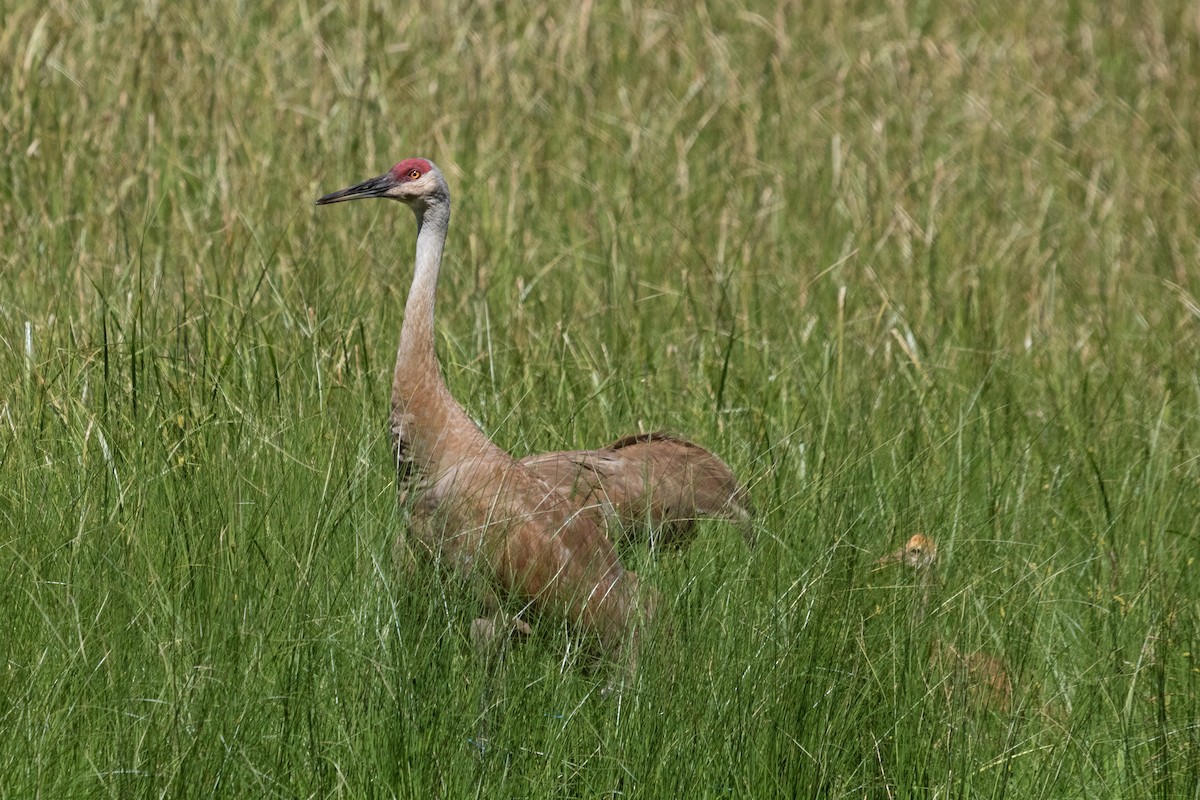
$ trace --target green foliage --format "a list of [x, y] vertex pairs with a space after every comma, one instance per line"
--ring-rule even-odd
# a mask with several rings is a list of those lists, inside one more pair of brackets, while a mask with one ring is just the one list
[[[0, 795], [17, 797], [604, 796], [1193, 796], [1200, 781], [1200, 592], [1195, 563], [1200, 532], [1200, 23], [1194, 3], [818, 4], [461, 3], [457, 4], [88, 4], [13, 0], [0, 33], [0, 692]], [[492, 437], [515, 453], [600, 444], [628, 431], [671, 428], [714, 448], [746, 479], [762, 512], [757, 550], [716, 523], [684, 554], [624, 554], [663, 594], [671, 627], [649, 646], [635, 686], [602, 698], [609, 671], [546, 619], [494, 676], [473, 654], [466, 632], [474, 610], [446, 581], [398, 573], [389, 552], [400, 523], [386, 433], [387, 393], [414, 242], [409, 214], [385, 202], [313, 209], [311, 200], [418, 154], [436, 159], [450, 180], [456, 208], [439, 302], [439, 349], [452, 390]], [[873, 561], [919, 530], [940, 542], [938, 580], [926, 583]], [[1007, 706], [980, 692], [946, 648], [1003, 659], [1014, 690]]]

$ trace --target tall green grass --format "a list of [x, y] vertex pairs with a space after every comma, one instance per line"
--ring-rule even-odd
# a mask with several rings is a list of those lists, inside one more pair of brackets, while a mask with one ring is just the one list
[[[1196, 797], [1200, 783], [1200, 522], [1200, 20], [1195, 3], [797, 4], [502, 3], [269, 5], [13, 3], [4, 6], [0, 60], [0, 795], [12, 797], [839, 796]], [[757, 549], [716, 523], [685, 553], [623, 553], [663, 594], [672, 632], [651, 643], [634, 686], [602, 698], [609, 671], [570, 633], [545, 620], [493, 676], [473, 655], [466, 629], [475, 610], [435, 575], [414, 580], [393, 569], [389, 548], [400, 526], [386, 434], [387, 388], [411, 261], [412, 220], [394, 203], [313, 209], [311, 200], [417, 154], [436, 159], [451, 182], [455, 210], [439, 302], [439, 350], [452, 390], [492, 437], [515, 453], [600, 444], [628, 431], [671, 428], [714, 448], [747, 480], [761, 514]], [[1007, 709], [989, 704], [930, 649], [947, 645], [1004, 659], [1015, 691]], [[929, 587], [873, 561], [920, 530], [941, 544], [938, 580]]]

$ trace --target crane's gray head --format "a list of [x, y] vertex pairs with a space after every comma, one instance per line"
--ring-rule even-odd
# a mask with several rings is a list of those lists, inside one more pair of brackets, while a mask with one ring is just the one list
[[421, 158], [411, 158], [399, 162], [388, 172], [350, 187], [322, 196], [315, 201], [317, 205], [367, 198], [384, 198], [398, 200], [419, 209], [437, 202], [449, 200], [449, 190], [441, 173], [432, 162]]

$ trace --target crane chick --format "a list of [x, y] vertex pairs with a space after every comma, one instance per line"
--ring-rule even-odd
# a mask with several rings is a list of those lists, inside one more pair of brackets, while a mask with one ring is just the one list
[[[931, 640], [929, 661], [931, 669], [950, 670], [956, 678], [955, 682], [945, 684], [947, 700], [956, 686], [965, 687], [971, 697], [991, 708], [1005, 713], [1009, 708], [1012, 694], [1012, 686], [1007, 667], [1001, 659], [984, 651], [965, 653], [953, 644], [935, 637]], [[914, 572], [925, 586], [917, 611], [917, 623], [923, 622], [930, 596], [930, 583], [934, 581], [938, 550], [935, 540], [923, 534], [915, 534], [899, 549], [880, 558], [876, 563], [877, 568], [899, 564]]]

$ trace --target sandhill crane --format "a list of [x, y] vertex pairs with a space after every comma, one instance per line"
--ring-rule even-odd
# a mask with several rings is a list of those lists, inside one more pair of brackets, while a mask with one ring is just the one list
[[[658, 435], [628, 437], [599, 450], [553, 453], [518, 461], [488, 439], [450, 394], [439, 368], [434, 345], [435, 292], [450, 218], [450, 191], [439, 169], [425, 158], [404, 159], [384, 174], [317, 199], [318, 205], [372, 197], [399, 200], [414, 210], [417, 226], [415, 271], [406, 304], [392, 388], [391, 426], [402, 499], [411, 503], [410, 541], [426, 554], [468, 574], [484, 575], [503, 591], [540, 608], [557, 612], [597, 635], [604, 649], [615, 657], [629, 638], [636, 640], [638, 617], [653, 617], [655, 594], [638, 592], [638, 576], [623, 567], [606, 533], [605, 515], [621, 520], [645, 513], [656, 522], [683, 525], [703, 513], [739, 520], [750, 516], [745, 494], [725, 464], [703, 449], [682, 440]], [[487, 621], [477, 622], [471, 632], [492, 635]], [[629, 659], [636, 658], [636, 641]]]
[[[931, 642], [929, 660], [932, 667], [948, 667], [964, 678], [967, 690], [986, 705], [1004, 713], [1010, 707], [1012, 687], [1007, 668], [1001, 659], [983, 651], [964, 653], [953, 644], [934, 637]], [[923, 586], [923, 594], [918, 609], [917, 622], [923, 622], [930, 595], [930, 585], [937, 580], [935, 570], [938, 550], [935, 540], [923, 534], [914, 534], [901, 548], [879, 559], [875, 564], [880, 567], [899, 563], [916, 573]]]

